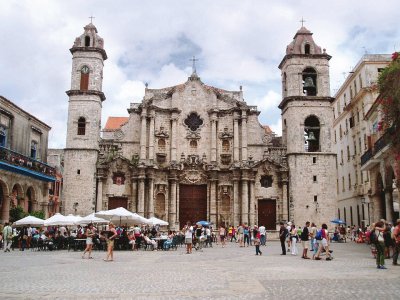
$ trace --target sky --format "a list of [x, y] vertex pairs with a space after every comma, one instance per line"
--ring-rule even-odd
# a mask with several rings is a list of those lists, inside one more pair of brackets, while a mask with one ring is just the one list
[[304, 26], [313, 32], [314, 41], [331, 55], [330, 66], [331, 91], [332, 97], [351, 70], [364, 54], [382, 54], [400, 51], [400, 34], [398, 1], [386, 0], [381, 3], [368, 0], [336, 1], [292, 0], [279, 1], [265, 0], [204, 0], [200, 1], [172, 0], [67, 0], [0, 0], [0, 94], [52, 127], [49, 138], [49, 148], [65, 148], [68, 105], [68, 97], [64, 92], [70, 89], [71, 78], [72, 56], [69, 51], [75, 39], [83, 33], [83, 27], [90, 22], [89, 16], [94, 16], [93, 22], [104, 41], [104, 46], [108, 56], [104, 68], [103, 91], [108, 99], [103, 103], [102, 122], [103, 126], [109, 116], [128, 116], [127, 109], [132, 102], [141, 102], [146, 82], [150, 88], [161, 88], [186, 82], [192, 71], [190, 59], [194, 56], [200, 60], [196, 63], [197, 73], [205, 84], [228, 90], [237, 90], [243, 85], [244, 98], [248, 105], [256, 105], [261, 112], [259, 119], [261, 124], [268, 125], [280, 136], [281, 132], [280, 111], [277, 107], [281, 100], [281, 75], [278, 66], [285, 54], [286, 47], [292, 40], [296, 32], [301, 26], [300, 19], [305, 19]]

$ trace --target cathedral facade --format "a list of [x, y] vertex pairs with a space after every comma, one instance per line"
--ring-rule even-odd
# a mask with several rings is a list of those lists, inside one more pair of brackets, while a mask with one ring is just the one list
[[276, 137], [268, 126], [260, 125], [257, 107], [248, 105], [244, 99], [242, 89], [229, 91], [204, 84], [194, 68], [187, 81], [175, 86], [152, 90], [146, 86], [145, 95], [141, 103], [131, 103], [128, 109], [129, 117], [109, 117], [104, 130], [100, 128], [102, 102], [106, 99], [102, 91], [102, 76], [104, 61], [108, 58], [94, 24], [89, 24], [70, 50], [73, 55], [71, 88], [67, 93], [69, 97], [69, 107], [64, 176], [64, 212], [84, 215], [92, 212], [121, 206], [147, 217], [154, 216], [168, 221], [171, 229], [178, 229], [188, 221], [209, 220], [215, 224], [236, 225], [241, 223], [265, 225], [268, 229], [275, 230], [279, 221], [293, 220], [299, 224], [307, 220], [324, 221], [334, 217], [336, 212], [335, 183], [331, 178], [336, 175], [334, 165], [335, 157], [330, 148], [330, 130], [333, 116], [330, 104], [333, 99], [329, 97], [329, 56], [314, 43], [311, 33], [303, 27], [297, 32], [279, 67], [282, 71], [283, 99], [281, 103], [283, 126], [283, 137]]

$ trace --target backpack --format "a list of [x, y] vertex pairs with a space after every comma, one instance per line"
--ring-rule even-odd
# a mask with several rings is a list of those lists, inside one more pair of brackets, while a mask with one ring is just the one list
[[372, 231], [371, 231], [369, 236], [370, 240], [371, 243], [373, 244], [377, 244], [378, 242], [378, 238], [375, 232], [375, 230], [374, 230]]
[[318, 230], [315, 237], [316, 240], [322, 240], [322, 229], [320, 230]]

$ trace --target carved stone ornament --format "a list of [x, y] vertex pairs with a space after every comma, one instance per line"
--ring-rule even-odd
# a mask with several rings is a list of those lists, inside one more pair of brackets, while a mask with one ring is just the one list
[[188, 170], [184, 172], [180, 177], [181, 182], [192, 184], [206, 184], [208, 179], [206, 175], [198, 170]]
[[232, 132], [228, 132], [228, 128], [224, 128], [224, 131], [220, 133], [219, 134], [219, 138], [223, 140], [233, 139], [231, 138], [233, 138], [233, 134]]
[[272, 135], [270, 134], [266, 134], [265, 136], [264, 134], [263, 141], [265, 144], [270, 144], [272, 140]]
[[186, 134], [186, 139], [195, 140], [197, 140], [201, 138], [200, 134], [197, 132], [188, 132], [187, 136]]
[[114, 135], [115, 139], [119, 139], [117, 140], [123, 139], [124, 135], [125, 134], [121, 131], [123, 130], [118, 130], [116, 131], [115, 131]]
[[159, 138], [168, 138], [169, 136], [168, 132], [166, 131], [164, 127], [161, 126], [160, 129], [155, 131], [155, 136]]

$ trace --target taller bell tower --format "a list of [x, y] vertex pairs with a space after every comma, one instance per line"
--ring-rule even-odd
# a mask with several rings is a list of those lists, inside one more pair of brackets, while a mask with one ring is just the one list
[[286, 54], [280, 64], [282, 79], [282, 91], [283, 99], [279, 106], [282, 112], [282, 139], [287, 148], [287, 156], [289, 168], [288, 219], [301, 226], [307, 221], [313, 221], [320, 225], [336, 216], [336, 169], [335, 164], [336, 154], [332, 151], [331, 138], [331, 132], [333, 121], [333, 113], [331, 105], [334, 98], [330, 97], [329, 72], [329, 61], [331, 57], [314, 42], [311, 32], [303, 26], [296, 33], [292, 42], [287, 46]]
[[72, 56], [71, 89], [66, 92], [69, 97], [66, 147], [65, 151], [64, 182], [64, 189], [63, 193], [64, 203], [63, 213], [70, 213], [84, 215], [94, 212], [95, 206], [96, 178], [96, 165], [98, 157], [101, 125], [101, 118], [102, 102], [106, 99], [102, 90], [104, 60], [108, 59], [103, 47], [104, 43], [103, 39], [98, 35], [96, 27], [91, 23], [84, 27], [84, 33], [75, 39], [73, 46], [70, 50]]

